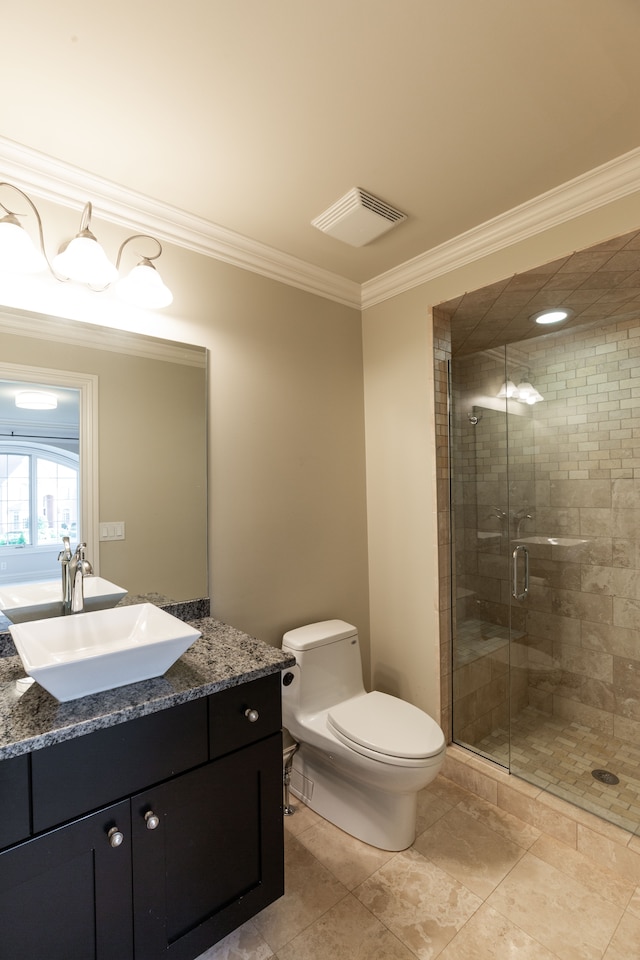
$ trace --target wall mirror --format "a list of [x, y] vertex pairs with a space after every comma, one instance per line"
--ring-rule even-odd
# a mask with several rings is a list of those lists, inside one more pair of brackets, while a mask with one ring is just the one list
[[[36, 547], [40, 527], [42, 542], [55, 538], [44, 564], [54, 563], [53, 577], [60, 576], [56, 557], [67, 529], [73, 543], [85, 539], [94, 571], [125, 588], [132, 597], [157, 594], [167, 602], [208, 597], [207, 544], [206, 407], [206, 348], [15, 310], [0, 311], [0, 444], [4, 453], [26, 456], [39, 446], [67, 451], [67, 458], [56, 452], [52, 461], [61, 463], [60, 499], [69, 493], [74, 457], [78, 464], [78, 517], [71, 503], [51, 503], [58, 493], [31, 480], [34, 518], [26, 532], [25, 511], [4, 504], [6, 536], [0, 547], [0, 581], [25, 581], [24, 557]], [[16, 390], [22, 385], [56, 392], [66, 409], [51, 430], [44, 412], [11, 416]], [[35, 576], [44, 580], [41, 566]], [[74, 441], [74, 415], [78, 436]]]

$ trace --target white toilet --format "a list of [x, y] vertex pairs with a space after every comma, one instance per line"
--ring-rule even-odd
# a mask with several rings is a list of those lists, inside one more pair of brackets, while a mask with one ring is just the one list
[[373, 846], [394, 851], [408, 848], [415, 838], [417, 793], [436, 777], [443, 763], [446, 745], [442, 730], [430, 716], [411, 704], [381, 692], [365, 692], [357, 628], [341, 620], [329, 620], [291, 630], [283, 636], [283, 649], [296, 656], [296, 666], [282, 671], [283, 724], [300, 746], [293, 758], [290, 783], [291, 792], [315, 811], [349, 834]]

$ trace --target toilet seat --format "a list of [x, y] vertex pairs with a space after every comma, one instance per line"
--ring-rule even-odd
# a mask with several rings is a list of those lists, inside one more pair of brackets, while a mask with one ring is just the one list
[[390, 695], [375, 691], [345, 701], [330, 708], [327, 717], [327, 725], [336, 738], [356, 752], [391, 765], [412, 767], [425, 765], [432, 758], [439, 757], [445, 747], [444, 733], [433, 719], [417, 707]]

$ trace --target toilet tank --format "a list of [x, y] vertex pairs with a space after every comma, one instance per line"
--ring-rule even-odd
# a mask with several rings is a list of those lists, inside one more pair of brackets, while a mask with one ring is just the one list
[[347, 699], [365, 692], [362, 675], [362, 665], [357, 627], [340, 620], [330, 620], [307, 625], [287, 632], [283, 638], [282, 648], [295, 656], [299, 669], [295, 671], [297, 688], [290, 700], [291, 708], [304, 714], [315, 713]]

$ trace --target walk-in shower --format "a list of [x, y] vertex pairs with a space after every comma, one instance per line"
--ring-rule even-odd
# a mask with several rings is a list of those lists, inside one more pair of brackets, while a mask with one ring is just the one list
[[[511, 772], [629, 830], [640, 832], [640, 236], [634, 233], [464, 297], [449, 306], [452, 342], [449, 369], [449, 434], [452, 570], [452, 729], [454, 741], [508, 768]], [[537, 329], [530, 318], [539, 308], [552, 305], [570, 306], [574, 312], [560, 328]]]

